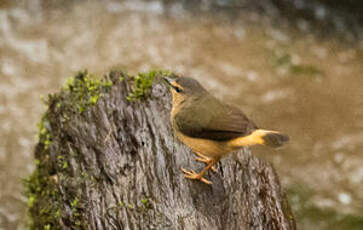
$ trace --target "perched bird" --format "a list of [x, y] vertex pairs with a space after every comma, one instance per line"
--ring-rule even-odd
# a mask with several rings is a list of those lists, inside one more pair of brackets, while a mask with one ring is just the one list
[[199, 82], [191, 78], [173, 76], [175, 77], [163, 77], [169, 87], [172, 95], [171, 123], [176, 135], [180, 141], [192, 149], [194, 153], [199, 156], [195, 159], [208, 165], [199, 173], [181, 168], [186, 178], [199, 180], [210, 185], [212, 183], [202, 176], [210, 169], [215, 170], [214, 165], [223, 157], [229, 153], [244, 147], [259, 144], [275, 147], [279, 147], [289, 140], [288, 136], [275, 131], [260, 129], [250, 120], [246, 116], [240, 109], [222, 102], [209, 93]]

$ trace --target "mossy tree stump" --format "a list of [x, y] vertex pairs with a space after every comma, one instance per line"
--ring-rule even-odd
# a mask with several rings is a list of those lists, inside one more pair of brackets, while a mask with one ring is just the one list
[[207, 177], [214, 183], [209, 185], [185, 179], [180, 168], [199, 170], [205, 165], [195, 162], [193, 153], [175, 138], [169, 123], [170, 96], [166, 88], [159, 80], [163, 72], [152, 72], [132, 77], [117, 71], [111, 73], [101, 81], [90, 79], [87, 73], [81, 73], [71, 79], [65, 88], [59, 93], [49, 96], [47, 103], [49, 107], [40, 124], [39, 142], [35, 149], [36, 169], [26, 181], [31, 229], [295, 229], [295, 222], [277, 176], [271, 165], [255, 157], [246, 149], [240, 151], [230, 158], [223, 159], [216, 174], [209, 173]]

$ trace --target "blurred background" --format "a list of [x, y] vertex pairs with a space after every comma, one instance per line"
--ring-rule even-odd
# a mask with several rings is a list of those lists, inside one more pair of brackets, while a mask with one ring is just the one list
[[22, 181], [34, 168], [33, 152], [37, 139], [37, 125], [45, 108], [40, 97], [59, 90], [68, 77], [80, 70], [86, 69], [101, 76], [113, 67], [123, 68], [132, 74], [154, 68], [162, 68], [198, 79], [220, 98], [238, 106], [261, 127], [283, 131], [291, 136], [291, 141], [285, 148], [278, 150], [252, 148], [254, 154], [272, 163], [276, 169], [294, 211], [299, 229], [363, 229], [363, 29], [363, 3], [358, 0], [343, 1], [335, 0], [192, 0], [121, 1], [113, 0], [94, 1], [18, 0], [0, 0], [0, 229], [25, 229], [27, 200], [23, 194]]

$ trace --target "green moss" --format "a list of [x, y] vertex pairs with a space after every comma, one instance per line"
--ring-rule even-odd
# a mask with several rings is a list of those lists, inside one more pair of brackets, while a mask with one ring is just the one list
[[127, 100], [129, 101], [133, 101], [137, 99], [143, 98], [148, 94], [152, 87], [153, 81], [159, 76], [169, 76], [171, 73], [168, 71], [155, 70], [148, 72], [140, 73], [134, 77], [133, 76], [134, 83], [133, 87], [133, 91], [128, 95]]
[[82, 113], [87, 110], [91, 106], [97, 104], [100, 97], [105, 95], [101, 92], [107, 91], [114, 84], [110, 81], [102, 80], [98, 80], [95, 76], [90, 74], [86, 71], [78, 73], [75, 77], [70, 77], [63, 88], [63, 93], [67, 93], [66, 97], [68, 100], [60, 105], [57, 102], [57, 107], [59, 108], [63, 105], [73, 108], [74, 112]]
[[89, 100], [90, 104], [94, 104], [93, 105], [97, 103], [99, 96], [100, 95], [95, 95], [91, 97], [90, 98]]
[[36, 229], [59, 229], [59, 219], [60, 215], [58, 215], [61, 204], [61, 198], [55, 182], [53, 178], [48, 175], [48, 172], [43, 164], [38, 164], [36, 169], [24, 182], [26, 186], [26, 194], [28, 198], [28, 211], [30, 216], [29, 221], [29, 227], [31, 230]]
[[27, 204], [29, 208], [32, 208], [34, 204], [36, 196], [35, 198], [34, 194], [29, 194], [28, 200]]
[[[41, 164], [36, 169], [25, 181], [26, 189], [26, 195], [28, 198], [28, 204], [29, 222], [28, 220], [29, 229], [33, 230], [40, 229], [62, 229], [60, 223], [61, 213], [61, 209], [67, 206], [66, 201], [59, 191], [57, 186], [58, 180], [56, 176], [50, 176], [48, 170]], [[82, 225], [81, 219], [82, 205], [77, 195], [74, 199], [72, 199], [69, 205], [71, 207], [72, 215], [70, 218], [71, 224], [75, 227], [81, 227]], [[72, 195], [70, 194], [66, 196]]]
[[75, 229], [85, 229], [85, 226], [83, 226], [82, 219], [82, 213], [84, 208], [84, 204], [81, 203], [80, 194], [77, 194], [73, 199], [70, 204], [72, 215], [70, 216], [71, 224], [74, 230]]
[[[35, 162], [36, 167], [34, 171], [28, 178], [24, 179], [25, 189], [26, 187], [25, 194], [28, 198], [28, 202], [29, 224], [29, 229], [57, 229], [59, 216], [55, 215], [60, 208], [61, 200], [57, 186], [57, 182], [51, 174], [52, 169], [50, 161], [50, 150], [49, 148], [52, 142], [52, 130], [49, 119], [49, 111], [46, 111], [41, 120], [37, 125], [39, 130], [38, 135], [37, 158]], [[45, 101], [47, 104], [52, 98], [51, 94]]]
[[86, 180], [87, 178], [88, 180], [89, 176], [87, 172], [83, 171], [81, 173], [82, 178]]
[[140, 207], [144, 210], [150, 209], [152, 208], [152, 204], [150, 200], [147, 198], [143, 198], [142, 200], [141, 198], [141, 202], [143, 206], [144, 207]]
[[46, 151], [48, 149], [50, 144], [51, 144], [51, 130], [49, 122], [47, 116], [47, 112], [42, 118], [40, 123], [37, 124], [38, 130], [39, 130], [38, 135], [38, 139], [39, 143], [43, 144]]
[[79, 210], [80, 206], [78, 197], [74, 197], [76, 198], [71, 202], [72, 212], [72, 214], [75, 219], [78, 219], [80, 216]]
[[143, 198], [142, 200], [141, 198], [141, 203], [145, 205], [148, 203], [148, 199], [147, 198]]
[[[95, 105], [104, 94], [113, 85], [111, 81], [94, 79], [93, 76], [84, 71], [69, 79], [61, 92], [57, 94], [50, 94], [45, 101], [48, 109], [44, 114], [39, 124], [37, 125], [39, 130], [38, 135], [39, 142], [36, 149], [36, 167], [33, 173], [29, 177], [24, 180], [26, 192], [25, 193], [28, 198], [29, 229], [60, 229], [60, 219], [62, 215], [61, 211], [64, 207], [65, 203], [58, 188], [58, 178], [65, 178], [69, 177], [68, 171], [69, 169], [68, 153], [56, 153], [57, 158], [54, 163], [50, 153], [54, 134], [52, 129], [51, 116], [57, 116], [61, 114], [65, 122], [75, 115], [84, 112], [91, 106]], [[72, 225], [81, 227], [80, 216], [82, 206], [79, 201], [79, 198], [75, 198], [69, 205], [72, 209]], [[69, 190], [67, 196], [74, 196]]]
[[77, 209], [78, 205], [79, 205], [79, 201], [77, 197], [71, 202], [71, 205], [72, 209], [75, 209], [73, 210]]
[[66, 170], [68, 168], [69, 164], [65, 156], [61, 155], [58, 155], [57, 158], [57, 163], [59, 168], [62, 169]]
[[68, 167], [68, 162], [66, 161], [64, 161], [62, 165], [63, 170], [64, 169], [67, 169]]

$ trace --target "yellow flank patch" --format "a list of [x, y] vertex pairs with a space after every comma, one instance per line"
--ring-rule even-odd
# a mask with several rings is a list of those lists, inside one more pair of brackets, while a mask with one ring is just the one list
[[257, 130], [256, 130], [249, 135], [247, 136], [237, 138], [230, 141], [229, 142], [228, 144], [234, 148], [238, 148], [246, 146], [250, 146], [258, 144], [264, 144], [264, 141], [262, 137], [266, 135], [267, 133], [274, 132], [272, 131], [271, 131], [259, 129]]

